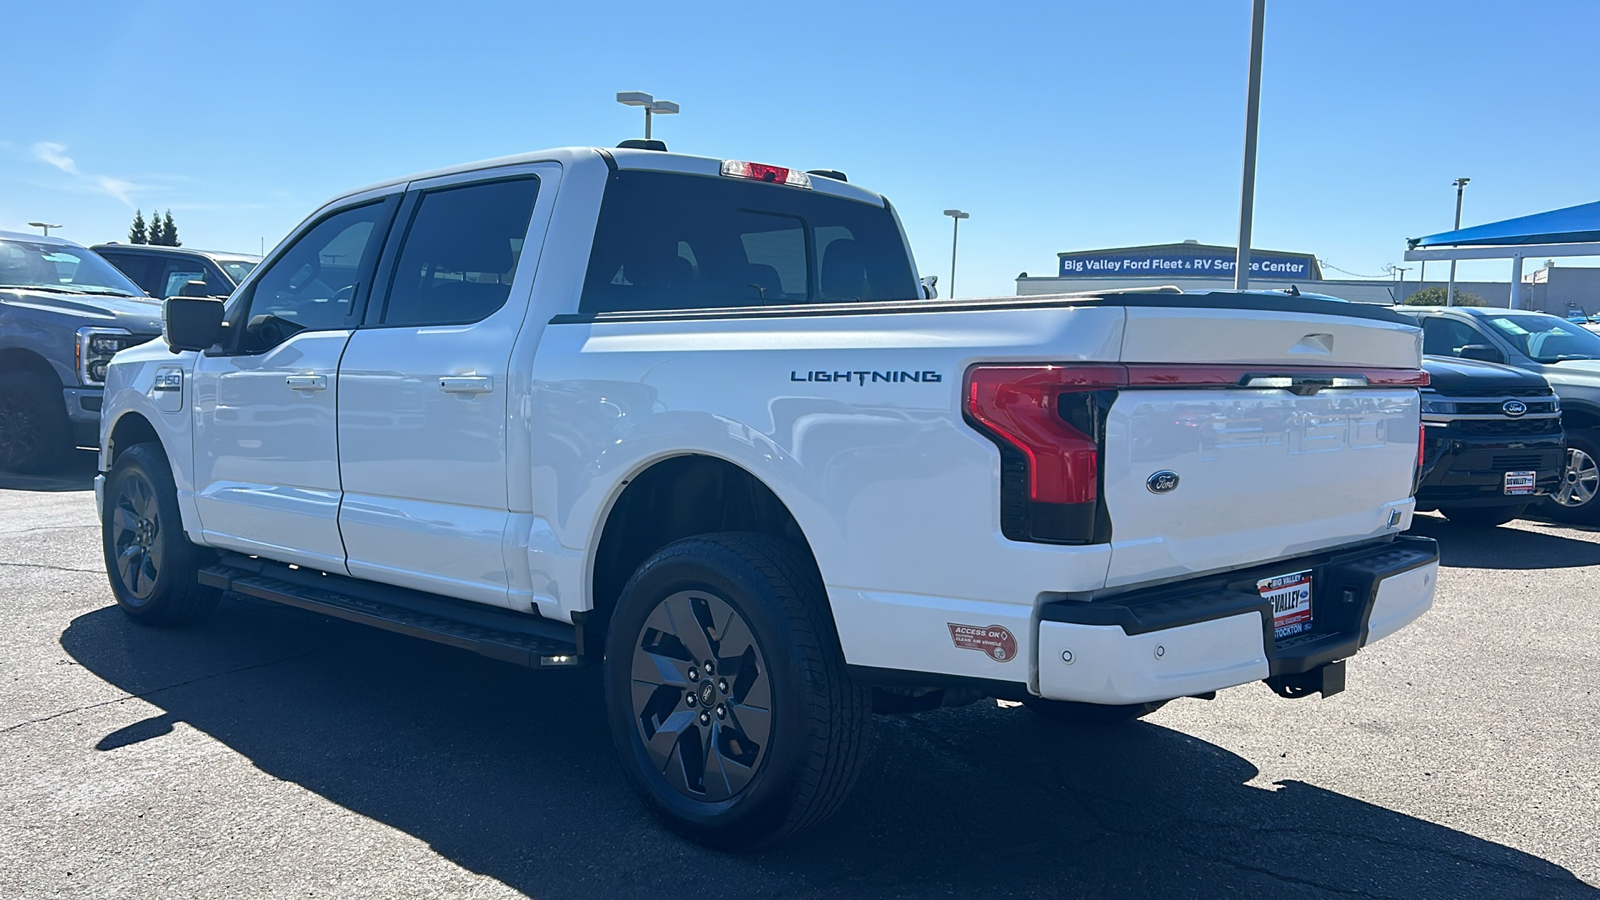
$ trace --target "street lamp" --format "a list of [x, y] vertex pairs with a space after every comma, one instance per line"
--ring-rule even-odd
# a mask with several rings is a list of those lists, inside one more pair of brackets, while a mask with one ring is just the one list
[[59, 228], [64, 227], [60, 224], [56, 224], [40, 222], [32, 222], [28, 223], [30, 227], [38, 227], [42, 229], [44, 236], [48, 236], [51, 228]]
[[943, 214], [952, 218], [953, 222], [953, 230], [949, 295], [952, 300], [955, 296], [956, 254], [959, 229], [959, 222], [970, 217], [969, 213], [956, 209], [945, 209]]
[[1254, 0], [1252, 8], [1252, 23], [1247, 98], [1246, 123], [1239, 221], [1239, 235], [1236, 252], [1235, 289], [1241, 291], [1248, 290], [1250, 268], [1259, 112], [1260, 84], [1264, 27], [1265, 0]]
[[616, 100], [622, 105], [643, 107], [645, 115], [645, 140], [651, 139], [652, 131], [652, 114], [660, 115], [675, 114], [681, 112], [678, 104], [670, 101], [658, 100], [648, 93], [634, 91], [617, 93]]
[[[1455, 179], [1452, 183], [1457, 189], [1457, 194], [1454, 230], [1460, 230], [1463, 191], [1470, 178], [1462, 177]], [[1451, 259], [1450, 269], [1446, 295], [1446, 306], [1454, 306], [1454, 287], [1456, 272], [1456, 259]]]
[[1397, 275], [1399, 280], [1399, 290], [1396, 297], [1396, 304], [1402, 302], [1404, 297], [1404, 282], [1405, 274], [1410, 268], [1391, 264], [1387, 267], [1392, 273]]

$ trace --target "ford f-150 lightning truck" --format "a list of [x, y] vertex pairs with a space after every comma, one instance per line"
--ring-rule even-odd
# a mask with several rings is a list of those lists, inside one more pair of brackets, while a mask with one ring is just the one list
[[1288, 697], [1341, 689], [1346, 659], [1416, 618], [1432, 604], [1438, 557], [1432, 540], [1407, 536], [1418, 469], [1420, 329], [1391, 310], [1273, 292], [1139, 292], [961, 301], [925, 299], [909, 246], [890, 203], [835, 173], [677, 155], [646, 147], [559, 149], [439, 171], [356, 190], [316, 210], [228, 298], [169, 298], [162, 341], [119, 352], [107, 375], [99, 496], [108, 576], [118, 605], [142, 624], [200, 619], [224, 591], [285, 603], [534, 666], [599, 665], [618, 758], [643, 800], [682, 834], [722, 848], [765, 842], [817, 823], [841, 804], [862, 759], [870, 713], [999, 697], [1072, 722], [1138, 717], [1167, 701], [1261, 680]]

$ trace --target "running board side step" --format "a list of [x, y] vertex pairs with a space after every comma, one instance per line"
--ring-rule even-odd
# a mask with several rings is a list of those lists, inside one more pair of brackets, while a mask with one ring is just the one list
[[283, 564], [227, 552], [218, 563], [197, 573], [201, 584], [479, 653], [488, 657], [529, 667], [569, 667], [583, 664], [581, 628], [530, 614]]

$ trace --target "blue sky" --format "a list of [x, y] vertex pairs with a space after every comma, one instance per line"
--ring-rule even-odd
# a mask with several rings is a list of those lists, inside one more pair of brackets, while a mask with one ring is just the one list
[[[681, 103], [683, 114], [658, 120], [657, 136], [679, 151], [840, 171], [895, 200], [924, 272], [948, 277], [951, 206], [970, 211], [961, 236], [959, 294], [1012, 294], [1017, 273], [1053, 273], [1057, 251], [1184, 240], [1232, 245], [1236, 231], [1249, 18], [1248, 0], [1223, 2], [646, 4], [345, 2], [217, 3], [92, 0], [78, 4], [7, 3], [0, 126], [0, 230], [43, 219], [65, 224], [59, 234], [84, 243], [123, 239], [135, 207], [171, 209], [187, 245], [249, 252], [274, 243], [325, 198], [362, 184], [449, 164], [551, 146], [614, 143], [642, 131], [641, 113], [614, 103], [617, 90], [641, 90]], [[1593, 65], [1600, 3], [1502, 2], [1268, 2], [1255, 234], [1257, 248], [1307, 251], [1348, 272], [1377, 275], [1401, 259], [1405, 238], [1449, 229], [1455, 176], [1470, 175], [1464, 225], [1600, 199], [1600, 80]], [[1506, 279], [1508, 262], [1463, 263], [1461, 277]]]

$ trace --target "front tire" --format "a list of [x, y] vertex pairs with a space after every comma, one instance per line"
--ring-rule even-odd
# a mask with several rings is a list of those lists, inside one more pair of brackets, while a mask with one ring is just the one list
[[59, 464], [71, 448], [71, 426], [64, 404], [61, 385], [53, 376], [32, 372], [0, 373], [0, 470], [27, 473], [45, 472]]
[[1529, 504], [1519, 504], [1511, 506], [1464, 507], [1441, 507], [1440, 512], [1454, 524], [1472, 527], [1496, 527], [1522, 517], [1527, 511]]
[[148, 443], [132, 446], [118, 457], [105, 484], [102, 523], [103, 550], [108, 579], [118, 606], [137, 623], [155, 626], [185, 625], [205, 618], [216, 606], [221, 592], [197, 583], [197, 572], [210, 554], [190, 542], [184, 534], [176, 497], [176, 490], [167, 459], [158, 445]]
[[630, 783], [647, 806], [682, 836], [717, 849], [742, 849], [789, 836], [817, 824], [839, 808], [857, 778], [865, 749], [871, 704], [869, 691], [854, 684], [847, 673], [822, 584], [810, 559], [794, 545], [764, 535], [722, 532], [669, 543], [646, 560], [623, 589], [609, 626], [604, 667], [605, 695], [615, 748]]
[[1561, 485], [1543, 505], [1543, 510], [1550, 518], [1569, 523], [1587, 525], [1600, 524], [1600, 455], [1600, 435], [1591, 430], [1568, 432], [1568, 456]]

